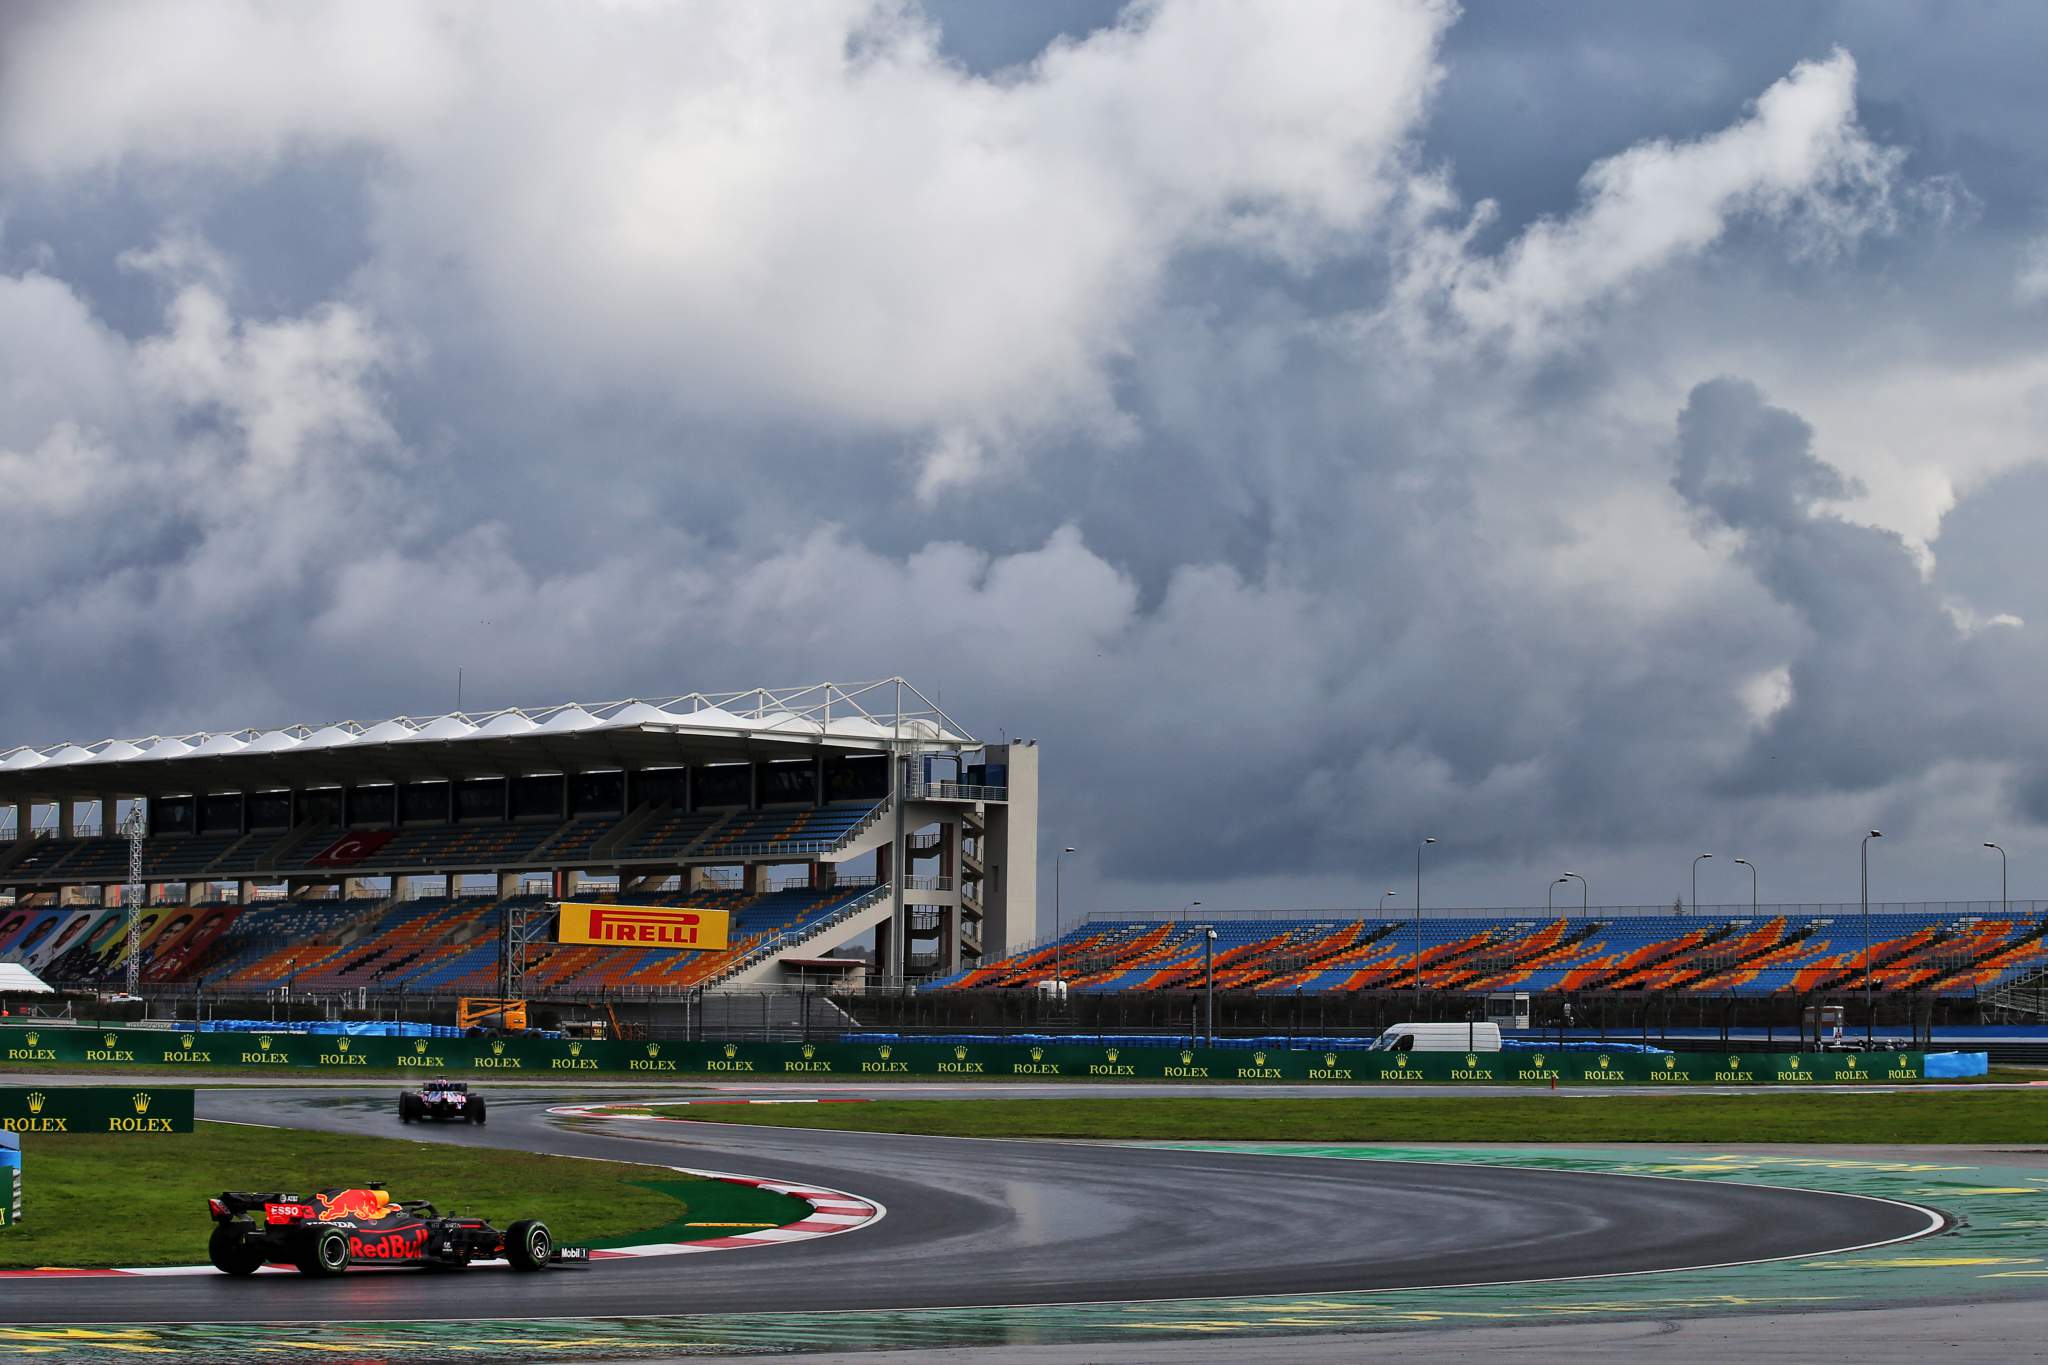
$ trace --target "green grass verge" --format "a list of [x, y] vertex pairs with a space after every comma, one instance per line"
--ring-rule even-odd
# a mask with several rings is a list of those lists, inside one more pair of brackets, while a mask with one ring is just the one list
[[1544, 1094], [1506, 1097], [1252, 1098], [1093, 1098], [1050, 1100], [885, 1101], [829, 1106], [655, 1106], [654, 1112], [692, 1121], [943, 1136], [1169, 1140], [1616, 1143], [2000, 1143], [2048, 1141], [2048, 1092], [1979, 1091], [1878, 1094], [1749, 1093], [1693, 1096]]
[[[204, 1201], [226, 1189], [304, 1192], [369, 1179], [386, 1181], [395, 1197], [432, 1199], [441, 1209], [500, 1219], [541, 1217], [563, 1241], [628, 1243], [698, 1215], [699, 1188], [710, 1193], [705, 1207], [720, 1208], [726, 1186], [669, 1172], [652, 1182], [649, 1167], [394, 1139], [259, 1128], [200, 1122], [194, 1133], [144, 1141], [114, 1136], [24, 1138], [24, 1221], [0, 1230], [0, 1267], [203, 1264], [210, 1225]], [[691, 1229], [689, 1238], [725, 1235]]]

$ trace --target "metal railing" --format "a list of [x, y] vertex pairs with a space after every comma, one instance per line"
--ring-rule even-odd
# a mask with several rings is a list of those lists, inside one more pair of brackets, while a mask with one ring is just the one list
[[907, 800], [945, 800], [1006, 802], [1008, 798], [1006, 786], [975, 785], [956, 782], [929, 782], [914, 780], [904, 784], [903, 793]]
[[[1548, 922], [1648, 917], [1685, 922], [1701, 920], [1716, 923], [1792, 918], [1861, 917], [1862, 903], [1760, 903], [1753, 910], [1749, 903], [1691, 905], [1676, 913], [1671, 905], [1592, 906], [1583, 912], [1576, 904], [1546, 907], [1425, 907], [1421, 913], [1423, 920], [1459, 918]], [[1093, 924], [1127, 921], [1173, 921], [1192, 925], [1223, 921], [1277, 921], [1300, 920], [1346, 924], [1355, 922], [1404, 923], [1413, 920], [1413, 908], [1343, 908], [1273, 909], [1188, 912], [1180, 908], [1090, 911], [1079, 918], [1068, 934]], [[1870, 902], [1870, 914], [1941, 914], [1955, 919], [2040, 918], [2048, 914], [2048, 901], [2016, 900], [2006, 902], [2004, 901]], [[1051, 942], [1051, 935], [1033, 942]]]
[[902, 879], [905, 890], [913, 890], [948, 893], [953, 890], [953, 879], [945, 876], [908, 876]]
[[808, 941], [870, 908], [880, 899], [890, 895], [892, 889], [888, 883], [878, 882], [871, 890], [826, 916], [794, 930], [787, 931], [748, 950], [696, 985], [699, 990], [712, 989], [786, 950]]

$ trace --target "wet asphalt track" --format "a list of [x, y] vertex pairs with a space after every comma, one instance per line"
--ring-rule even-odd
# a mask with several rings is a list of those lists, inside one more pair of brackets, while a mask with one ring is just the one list
[[[1913, 1235], [1927, 1229], [1927, 1215], [1907, 1206], [1811, 1192], [1571, 1173], [1243, 1156], [1084, 1144], [957, 1140], [699, 1124], [569, 1127], [543, 1113], [549, 1099], [509, 1091], [493, 1094], [489, 1126], [398, 1127], [393, 1087], [358, 1091], [203, 1090], [203, 1118], [399, 1136], [728, 1171], [833, 1186], [880, 1201], [889, 1212], [879, 1225], [833, 1238], [783, 1246], [601, 1265], [528, 1277], [489, 1267], [460, 1274], [366, 1273], [314, 1284], [292, 1276], [0, 1281], [0, 1317], [12, 1321], [85, 1322], [538, 1317], [933, 1307], [1381, 1289], [1630, 1272], [1819, 1253]], [[203, 1191], [194, 1190], [194, 1260], [204, 1245]], [[336, 1182], [377, 1174], [336, 1171]], [[519, 1210], [478, 1209], [509, 1219]]]

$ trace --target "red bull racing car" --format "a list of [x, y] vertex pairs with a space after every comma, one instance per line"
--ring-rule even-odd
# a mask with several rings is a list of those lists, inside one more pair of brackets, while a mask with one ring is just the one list
[[427, 1082], [415, 1090], [401, 1091], [398, 1101], [398, 1112], [402, 1122], [431, 1119], [447, 1121], [466, 1121], [480, 1126], [486, 1122], [486, 1104], [482, 1097], [470, 1094], [467, 1083], [437, 1079]]
[[215, 1223], [208, 1249], [212, 1265], [228, 1275], [249, 1276], [266, 1264], [289, 1264], [308, 1276], [333, 1276], [355, 1265], [460, 1269], [474, 1260], [503, 1259], [515, 1270], [534, 1271], [553, 1265], [588, 1263], [588, 1248], [556, 1245], [547, 1226], [538, 1220], [519, 1220], [500, 1231], [484, 1219], [442, 1214], [426, 1201], [394, 1201], [380, 1184], [328, 1190], [308, 1196], [283, 1193], [225, 1192], [207, 1202]]

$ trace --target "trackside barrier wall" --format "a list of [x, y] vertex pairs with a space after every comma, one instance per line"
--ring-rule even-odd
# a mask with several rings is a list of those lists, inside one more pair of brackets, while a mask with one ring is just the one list
[[275, 1072], [298, 1070], [335, 1074], [374, 1069], [470, 1076], [741, 1076], [756, 1080], [808, 1075], [1001, 1080], [1013, 1078], [1284, 1081], [1338, 1085], [1407, 1084], [1840, 1084], [1918, 1081], [1928, 1076], [1926, 1053], [1687, 1052], [1646, 1054], [1586, 1052], [1422, 1053], [992, 1044], [802, 1044], [352, 1037], [271, 1032], [234, 1033], [0, 1028], [0, 1059], [12, 1064], [106, 1064], [137, 1067], [224, 1066]]

